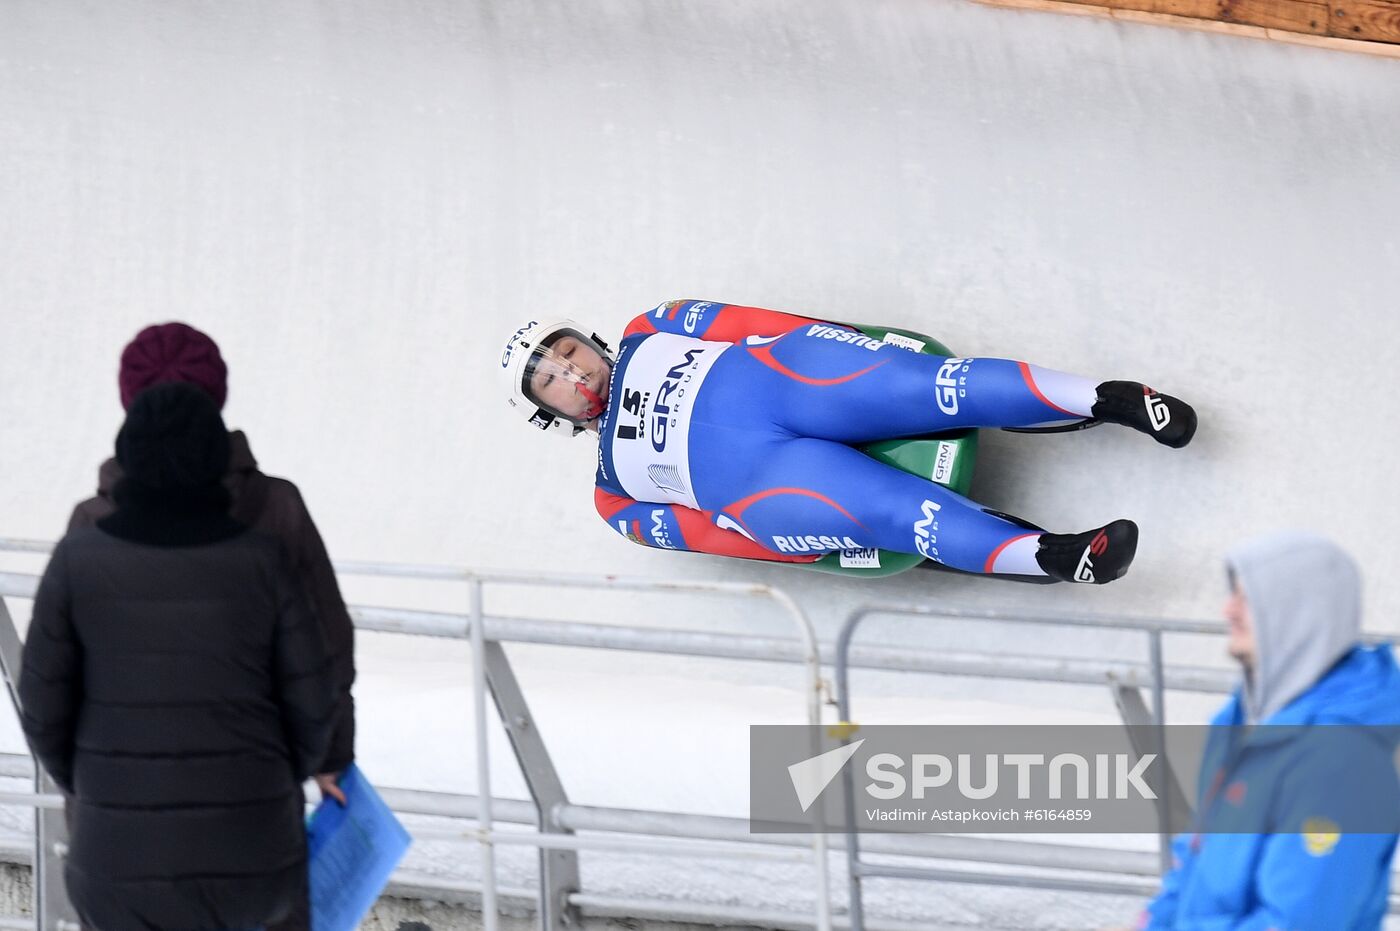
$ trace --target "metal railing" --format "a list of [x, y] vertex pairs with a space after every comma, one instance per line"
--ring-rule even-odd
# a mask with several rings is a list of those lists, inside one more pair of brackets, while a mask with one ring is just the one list
[[[785, 592], [763, 584], [631, 579], [623, 577], [476, 571], [436, 566], [405, 566], [377, 563], [336, 563], [337, 573], [466, 583], [470, 594], [467, 614], [351, 606], [357, 629], [464, 639], [471, 641], [478, 792], [474, 798], [473, 827], [466, 830], [418, 828], [416, 835], [476, 840], [482, 857], [481, 904], [485, 931], [494, 931], [500, 918], [494, 849], [497, 844], [528, 845], [541, 850], [541, 884], [537, 907], [543, 925], [551, 931], [576, 922], [580, 904], [601, 908], [603, 899], [579, 891], [575, 853], [585, 850], [769, 860], [811, 859], [815, 877], [814, 916], [808, 925], [822, 931], [831, 931], [827, 832], [815, 830], [809, 839], [810, 854], [786, 849], [770, 849], [748, 837], [728, 843], [705, 835], [691, 842], [677, 836], [597, 838], [577, 838], [563, 820], [570, 809], [499, 644], [514, 641], [694, 656], [795, 661], [802, 665], [805, 716], [809, 724], [820, 725], [824, 688], [820, 653], [814, 629], [800, 606]], [[484, 606], [487, 585], [543, 587], [761, 598], [775, 602], [796, 623], [798, 638], [760, 638], [738, 650], [722, 634], [486, 616]], [[488, 690], [495, 701], [532, 794], [537, 833], [501, 832], [495, 826], [486, 710]], [[24, 573], [0, 572], [0, 596], [32, 598], [39, 579]], [[49, 552], [51, 543], [0, 539], [0, 551]], [[419, 813], [462, 815], [462, 796], [445, 805], [440, 797]], [[12, 801], [49, 808], [63, 805], [59, 796], [14, 795]], [[41, 930], [65, 931], [60, 925], [45, 921], [39, 906]], [[36, 882], [36, 895], [52, 884]], [[40, 848], [52, 847], [35, 835]], [[604, 830], [626, 830], [616, 823]], [[9, 618], [0, 600], [0, 615]], [[391, 800], [399, 790], [386, 791]]]
[[[565, 839], [502, 834], [494, 830], [489, 769], [489, 749], [486, 737], [487, 644], [483, 589], [486, 584], [500, 584], [632, 591], [735, 595], [772, 599], [788, 612], [798, 628], [806, 679], [804, 685], [807, 720], [813, 726], [821, 724], [822, 684], [820, 658], [815, 631], [802, 609], [783, 591], [763, 585], [710, 582], [675, 582], [568, 575], [544, 575], [516, 572], [466, 573], [470, 594], [469, 630], [472, 645], [474, 710], [478, 761], [478, 822], [476, 830], [483, 855], [483, 928], [489, 931], [497, 928], [496, 881], [492, 844], [498, 842], [537, 844], [542, 848], [569, 849]], [[811, 842], [817, 888], [814, 926], [821, 931], [832, 931], [826, 832], [814, 831]], [[673, 852], [701, 853], [704, 845], [684, 845], [669, 841], [656, 843], [619, 840], [610, 849], [660, 853], [669, 844]], [[552, 889], [542, 893], [540, 907], [546, 929], [566, 920], [550, 921], [551, 907], [561, 893], [567, 898], [571, 890]], [[493, 682], [496, 700], [509, 731], [517, 709], [506, 706], [500, 687]], [[666, 652], [682, 655], [700, 655], [671, 642]], [[659, 642], [672, 640], [668, 631], [646, 631]], [[734, 855], [735, 850], [711, 848], [714, 856]], [[607, 642], [606, 634], [594, 629], [595, 642]], [[526, 761], [517, 742], [517, 755], [524, 765]], [[522, 765], [528, 782], [531, 778], [530, 767]], [[542, 822], [554, 814], [540, 810]], [[764, 856], [778, 854], [765, 851]]]
[[[527, 743], [532, 723], [500, 648], [503, 643], [526, 643], [802, 665], [807, 721], [821, 722], [822, 662], [836, 667], [836, 703], [842, 721], [851, 721], [849, 671], [854, 668], [1104, 686], [1111, 682], [1152, 689], [1155, 714], [1161, 714], [1168, 689], [1220, 694], [1232, 688], [1234, 678], [1226, 669], [1166, 665], [1161, 651], [1164, 633], [1220, 634], [1220, 622], [1131, 618], [1037, 616], [893, 605], [864, 607], [851, 615], [836, 644], [819, 644], [798, 604], [767, 586], [572, 576], [543, 577], [520, 572], [478, 573], [463, 569], [371, 563], [336, 563], [338, 573], [466, 583], [470, 587], [467, 613], [351, 606], [357, 629], [472, 640], [479, 792], [476, 796], [384, 788], [385, 799], [400, 814], [446, 816], [475, 822], [471, 828], [415, 828], [414, 834], [476, 843], [483, 851], [481, 886], [408, 875], [395, 876], [397, 888], [481, 903], [485, 927], [494, 928], [501, 902], [493, 855], [495, 846], [528, 844], [541, 850], [540, 888], [529, 893], [544, 928], [555, 931], [586, 915], [758, 924], [779, 928], [864, 928], [874, 931], [908, 931], [914, 924], [866, 918], [857, 883], [867, 876], [1138, 895], [1154, 892], [1161, 864], [1156, 855], [1145, 851], [954, 835], [870, 835], [847, 846], [851, 906], [847, 916], [834, 916], [828, 903], [826, 835], [754, 835], [746, 819], [575, 805], [557, 787], [553, 801], [535, 793], [550, 790], [552, 766], [542, 748], [519, 745], [522, 729]], [[813, 858], [818, 886], [813, 916], [751, 906], [682, 905], [623, 896], [598, 896], [568, 883], [569, 865], [580, 851], [623, 849], [656, 855], [741, 857], [776, 861]], [[799, 623], [799, 638], [608, 625], [487, 614], [484, 586], [535, 586], [546, 583], [579, 588], [768, 597], [787, 609]], [[878, 614], [1144, 631], [1150, 646], [1144, 664], [855, 644], [854, 632], [864, 618]], [[495, 798], [491, 791], [485, 735], [485, 695], [494, 697], [533, 797], [529, 800]], [[947, 862], [950, 866], [890, 867], [859, 862], [861, 846], [867, 853]], [[0, 595], [31, 596], [36, 580], [32, 575], [0, 572]], [[0, 549], [45, 553], [48, 544], [0, 540]], [[507, 825], [535, 825], [536, 832], [501, 831]], [[13, 763], [0, 754], [0, 775]], [[527, 893], [508, 890], [513, 901]], [[996, 871], [967, 867], [985, 863]]]
[[[850, 667], [855, 633], [865, 619], [875, 615], [895, 617], [929, 617], [1142, 632], [1147, 640], [1146, 682], [1153, 696], [1148, 719], [1153, 727], [1158, 757], [1165, 759], [1165, 693], [1170, 688], [1208, 692], [1227, 692], [1238, 679], [1224, 670], [1198, 670], [1175, 676], [1169, 673], [1164, 661], [1163, 640], [1164, 634], [1222, 635], [1227, 632], [1222, 622], [1158, 618], [1113, 617], [1092, 615], [1064, 616], [1008, 615], [940, 607], [891, 605], [867, 605], [849, 614], [839, 633], [835, 658], [836, 697], [840, 732], [847, 742], [858, 727], [851, 712]], [[862, 860], [860, 834], [849, 830], [846, 836], [849, 922], [850, 931], [865, 931], [862, 879], [866, 877], [949, 882], [949, 870], [923, 867], [912, 868], [870, 864]], [[1012, 666], [1000, 665], [984, 655], [982, 664], [962, 663], [955, 674], [1058, 682], [1087, 683], [1095, 679], [1080, 660], [1021, 658]], [[1121, 894], [1126, 888], [1119, 878], [1032, 878], [992, 874], [973, 879], [964, 876], [960, 881], [978, 881], [996, 885]], [[1159, 830], [1158, 868], [1162, 874], [1171, 868], [1170, 831], [1172, 798], [1181, 794], [1164, 786], [1157, 800]], [[1129, 675], [1100, 668], [1104, 676], [1096, 681], [1120, 689], [1134, 689], [1143, 684], [1136, 673]], [[851, 777], [848, 769], [844, 773], [848, 823], [853, 822]], [[1388, 642], [1390, 638], [1373, 634], [1361, 638], [1366, 643]], [[1391, 897], [1390, 912], [1400, 912], [1400, 897]], [[1101, 850], [1122, 857], [1128, 852]], [[1165, 782], [1174, 783], [1169, 771]]]
[[[1138, 630], [1147, 634], [1149, 651], [1148, 672], [1153, 695], [1152, 712], [1160, 757], [1166, 759], [1164, 739], [1166, 682], [1162, 638], [1165, 632], [1201, 634], [1220, 634], [1222, 625], [1195, 621], [1158, 619], [1112, 618], [1088, 616], [1070, 617], [1025, 617], [1017, 617], [1015, 622], [1122, 630]], [[849, 655], [856, 630], [865, 619], [873, 615], [962, 618], [979, 617], [986, 620], [988, 615], [919, 606], [864, 606], [849, 615], [839, 634], [836, 656], [836, 690], [840, 725], [848, 732], [853, 729], [849, 680]], [[859, 834], [849, 830], [846, 843], [849, 911], [852, 931], [864, 931], [863, 877], [872, 877], [933, 880], [947, 880], [947, 871], [923, 868], [915, 869], [872, 865], [861, 860]], [[1163, 791], [1159, 798], [1159, 819], [1165, 830], [1158, 833], [1162, 873], [1171, 867], [1170, 835], [1164, 828], [1170, 823], [1169, 794]], [[1098, 884], [1090, 880], [1068, 880], [1057, 888], [1093, 892]], [[852, 797], [849, 772], [846, 773], [847, 805]], [[1012, 879], [1001, 877], [994, 881], [1008, 885], [1019, 885]], [[1064, 682], [1064, 675], [1054, 677]]]

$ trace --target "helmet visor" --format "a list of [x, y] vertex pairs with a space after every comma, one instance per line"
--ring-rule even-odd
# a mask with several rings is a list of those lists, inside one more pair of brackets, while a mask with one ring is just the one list
[[522, 389], [525, 396], [541, 409], [583, 427], [601, 415], [606, 407], [611, 364], [606, 354], [594, 340], [571, 328], [565, 328], [551, 334], [546, 341], [534, 347], [524, 367]]

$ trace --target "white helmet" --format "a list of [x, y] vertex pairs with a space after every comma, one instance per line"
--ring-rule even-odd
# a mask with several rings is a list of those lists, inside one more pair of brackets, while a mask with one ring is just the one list
[[[559, 320], [543, 323], [533, 320], [517, 330], [508, 340], [501, 357], [501, 367], [509, 385], [508, 403], [522, 416], [541, 429], [568, 432], [571, 436], [582, 432], [586, 424], [600, 415], [605, 405], [600, 395], [606, 393], [606, 382], [613, 360], [607, 345], [595, 334], [586, 336], [578, 324], [570, 320]], [[536, 394], [534, 377], [544, 370], [571, 386], [587, 405], [584, 410], [569, 412], [552, 405]], [[582, 370], [569, 359], [553, 351], [555, 344], [563, 337], [569, 337], [597, 353], [606, 364], [607, 371], [590, 373]]]

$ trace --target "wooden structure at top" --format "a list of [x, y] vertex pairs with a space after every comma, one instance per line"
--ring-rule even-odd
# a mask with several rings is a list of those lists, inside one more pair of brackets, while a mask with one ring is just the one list
[[1152, 22], [1362, 52], [1400, 58], [1400, 0], [978, 0], [991, 5], [1101, 16], [1137, 22]]

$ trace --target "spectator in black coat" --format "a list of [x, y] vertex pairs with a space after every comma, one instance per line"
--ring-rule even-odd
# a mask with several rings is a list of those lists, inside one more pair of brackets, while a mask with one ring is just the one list
[[195, 387], [172, 382], [148, 389], [133, 402], [116, 442], [124, 478], [115, 490], [116, 512], [60, 541], [42, 579], [25, 645], [20, 685], [23, 727], [39, 761], [72, 796], [72, 837], [65, 872], [70, 897], [85, 925], [101, 930], [215, 931], [260, 927], [287, 915], [304, 886], [306, 851], [301, 783], [321, 768], [337, 713], [336, 677], [320, 625], [308, 608], [281, 543], [230, 518], [228, 493], [220, 484], [229, 456], [229, 438], [213, 399]]
[[[320, 622], [337, 671], [340, 708], [329, 752], [316, 779], [322, 791], [345, 801], [336, 784], [337, 776], [354, 761], [355, 715], [351, 689], [355, 677], [353, 624], [341, 595], [331, 561], [318, 530], [297, 486], [285, 479], [266, 475], [259, 467], [243, 430], [229, 432], [230, 453], [222, 484], [231, 496], [230, 515], [236, 520], [278, 537], [287, 549], [310, 606]], [[210, 336], [183, 323], [172, 322], [145, 327], [122, 351], [118, 375], [120, 399], [124, 409], [145, 389], [164, 382], [184, 382], [202, 389], [222, 409], [228, 392], [227, 369], [218, 346]], [[67, 531], [92, 525], [115, 510], [113, 491], [124, 475], [117, 459], [107, 459], [99, 468], [97, 494], [74, 507]], [[306, 931], [309, 927], [303, 915], [300, 920], [280, 925], [278, 931]]]

